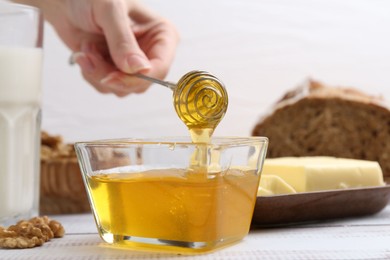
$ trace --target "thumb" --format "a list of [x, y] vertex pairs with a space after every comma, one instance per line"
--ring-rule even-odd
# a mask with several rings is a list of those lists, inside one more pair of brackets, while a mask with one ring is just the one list
[[108, 7], [105, 4], [104, 8], [98, 8], [95, 14], [95, 22], [101, 27], [107, 42], [111, 57], [116, 66], [121, 70], [128, 73], [134, 73], [151, 68], [150, 62], [145, 54], [141, 49], [134, 34], [130, 28], [129, 19], [126, 12], [126, 6], [122, 6], [117, 4]]

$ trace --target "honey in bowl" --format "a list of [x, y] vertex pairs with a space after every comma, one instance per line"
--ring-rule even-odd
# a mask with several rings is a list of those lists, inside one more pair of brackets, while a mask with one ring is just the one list
[[[155, 250], [164, 243], [171, 251], [204, 252], [236, 241], [247, 235], [253, 211], [254, 194], [257, 190], [258, 176], [252, 171], [244, 171], [233, 169], [223, 173], [214, 173], [214, 178], [205, 180], [202, 176], [206, 173], [192, 173], [191, 177], [187, 176], [186, 170], [176, 169], [158, 169], [143, 172], [138, 174], [128, 173], [120, 174], [104, 174], [92, 176], [88, 181], [90, 186], [95, 208], [99, 215], [101, 235], [111, 240], [111, 234], [118, 234], [123, 235], [114, 237], [116, 243], [123, 245], [143, 246], [137, 243], [136, 239], [157, 238], [161, 242], [153, 241]], [[123, 239], [126, 234], [131, 234], [133, 241]]]
[[[262, 166], [268, 141], [265, 137], [229, 138], [210, 137], [214, 130], [225, 114], [228, 102], [225, 88], [214, 76], [203, 72], [192, 72], [185, 75], [179, 82], [174, 92], [174, 104], [179, 117], [187, 126], [191, 134], [191, 138], [167, 138], [136, 140], [130, 139], [76, 143], [76, 149], [88, 193], [99, 232], [103, 240], [111, 244], [122, 245], [133, 249], [190, 253], [197, 253], [211, 251], [241, 240], [249, 231]], [[126, 165], [120, 163], [108, 169], [101, 167], [105, 161], [115, 162], [115, 158], [104, 156], [107, 150], [128, 158]]]

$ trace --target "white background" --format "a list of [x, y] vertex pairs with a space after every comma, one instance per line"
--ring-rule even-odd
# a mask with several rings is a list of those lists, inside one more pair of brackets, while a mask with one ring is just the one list
[[[248, 136], [258, 119], [269, 110], [273, 103], [289, 90], [309, 77], [334, 85], [353, 86], [373, 95], [382, 95], [390, 101], [390, 1], [360, 0], [293, 0], [196, 0], [143, 0], [149, 6], [175, 23], [182, 37], [175, 60], [167, 79], [175, 82], [186, 72], [196, 69], [206, 70], [214, 74], [225, 83], [229, 96], [229, 108], [225, 117], [215, 132], [216, 135]], [[68, 66], [69, 51], [57, 37], [50, 25], [45, 24], [45, 58], [44, 62], [43, 129], [53, 134], [60, 134], [69, 142], [104, 138], [188, 135], [186, 128], [176, 115], [172, 103], [172, 95], [169, 89], [154, 84], [146, 93], [123, 98], [100, 94], [84, 81], [77, 66]]]

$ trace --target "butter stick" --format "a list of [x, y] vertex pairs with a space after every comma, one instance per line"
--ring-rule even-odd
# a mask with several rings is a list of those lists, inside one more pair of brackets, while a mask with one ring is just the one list
[[[266, 195], [267, 191], [271, 194], [283, 194], [277, 187], [285, 186], [277, 180], [272, 180], [280, 183], [271, 185], [269, 176], [276, 176], [280, 178], [296, 192], [308, 192], [328, 190], [355, 188], [363, 187], [380, 186], [385, 185], [382, 172], [378, 162], [370, 161], [329, 157], [284, 157], [280, 158], [265, 159], [262, 175], [263, 181], [260, 181], [259, 193]], [[270, 190], [270, 186], [277, 188], [274, 191]], [[289, 191], [284, 194], [295, 192]]]
[[279, 176], [273, 175], [262, 175], [260, 180], [260, 184], [257, 195], [260, 196], [281, 195], [292, 194], [297, 193], [295, 189], [281, 178]]

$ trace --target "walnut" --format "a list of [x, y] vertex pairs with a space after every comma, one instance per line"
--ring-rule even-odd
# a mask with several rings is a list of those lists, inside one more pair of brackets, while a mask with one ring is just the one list
[[6, 248], [10, 249], [15, 248], [30, 248], [34, 247], [39, 246], [55, 237], [62, 237], [65, 232], [63, 226], [58, 222], [54, 220], [49, 219], [46, 215], [42, 217], [34, 217], [27, 221], [25, 220], [20, 221], [16, 224], [9, 227], [8, 228], [0, 227], [0, 248]]
[[76, 156], [75, 150], [73, 144], [67, 144], [63, 142], [63, 138], [60, 136], [52, 136], [47, 133], [48, 132], [42, 131], [41, 134], [41, 160], [48, 160], [52, 158], [75, 158]]
[[15, 248], [29, 248], [42, 245], [45, 241], [41, 238], [43, 233], [37, 228], [35, 228], [31, 225], [24, 223], [20, 226], [16, 225], [11, 226], [7, 229], [0, 227], [0, 248], [8, 248], [10, 249]]
[[43, 145], [41, 147], [41, 160], [46, 160], [51, 158], [52, 153], [52, 149], [50, 147]]
[[20, 248], [18, 249], [31, 248], [37, 246], [41, 246], [43, 243], [44, 242], [36, 237], [31, 238], [31, 239], [23, 237], [16, 237], [14, 238], [0, 238], [0, 247], [2, 248], [13, 249]]
[[63, 142], [63, 140], [61, 136], [52, 136], [47, 133], [48, 132], [42, 131], [41, 134], [41, 141], [42, 145], [48, 146], [49, 147], [53, 149], [57, 149], [59, 145]]
[[60, 238], [64, 236], [65, 232], [65, 230], [62, 225], [58, 221], [52, 220], [49, 222], [49, 226], [52, 231], [53, 231], [55, 239], [56, 238]]

